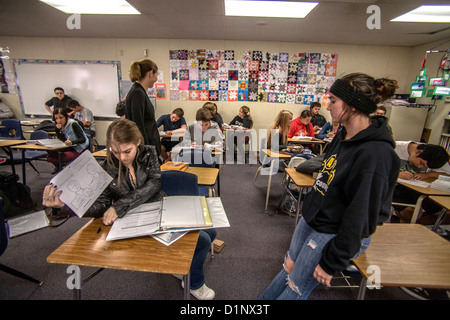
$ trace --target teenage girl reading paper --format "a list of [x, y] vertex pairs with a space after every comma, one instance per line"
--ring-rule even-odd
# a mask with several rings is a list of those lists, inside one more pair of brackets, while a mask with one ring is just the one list
[[[56, 135], [58, 139], [64, 142], [66, 146], [72, 147], [70, 150], [62, 152], [61, 157], [61, 162], [63, 163], [75, 160], [81, 153], [89, 147], [89, 140], [78, 122], [70, 118], [65, 108], [56, 108], [53, 112], [53, 120], [56, 124]], [[47, 161], [55, 165], [55, 170], [51, 173], [56, 174], [59, 170], [58, 165], [59, 161], [57, 152], [48, 151]]]
[[[87, 211], [83, 217], [102, 217], [104, 225], [111, 225], [117, 219], [124, 216], [128, 211], [144, 203], [159, 201], [163, 198], [164, 194], [161, 189], [161, 172], [155, 147], [150, 145], [144, 145], [142, 134], [135, 123], [126, 119], [119, 119], [112, 122], [108, 128], [106, 145], [107, 157], [101, 167], [114, 179]], [[201, 230], [191, 267], [191, 294], [200, 299], [213, 299], [215, 295], [214, 291], [206, 286], [203, 270], [203, 265], [216, 234], [216, 229]], [[45, 186], [43, 194], [43, 206], [71, 211], [59, 198], [60, 192], [55, 193], [56, 189], [52, 184]]]
[[381, 224], [389, 217], [393, 193], [398, 174], [400, 161], [394, 150], [394, 142], [385, 125], [386, 118], [375, 119], [372, 123], [369, 115], [375, 110], [378, 103], [392, 96], [395, 90], [393, 82], [387, 79], [375, 79], [365, 74], [353, 73], [335, 81], [330, 90], [330, 103], [328, 107], [333, 122], [340, 122], [343, 126], [329, 146], [321, 171], [312, 190], [305, 198], [302, 211], [302, 217], [295, 231], [282, 269], [263, 293], [260, 299], [277, 299], [284, 300], [307, 299], [314, 288], [319, 284], [329, 286], [335, 272], [344, 270], [352, 260], [366, 249], [370, 242], [370, 237]]

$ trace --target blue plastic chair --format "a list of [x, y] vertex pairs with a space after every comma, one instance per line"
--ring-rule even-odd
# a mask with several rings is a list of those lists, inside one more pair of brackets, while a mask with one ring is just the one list
[[23, 135], [22, 127], [20, 121], [21, 120], [13, 119], [2, 119], [1, 122], [2, 126], [5, 126], [5, 128], [0, 128], [0, 139], [7, 140], [25, 140], [25, 139]]
[[[3, 201], [0, 197], [0, 256], [4, 253], [7, 247], [8, 243], [8, 237], [6, 229], [6, 226], [3, 213]], [[44, 284], [43, 283], [43, 282], [32, 277], [19, 271], [5, 265], [1, 264], [0, 265], [0, 270], [20, 278], [31, 281], [40, 285]]]
[[182, 171], [170, 170], [162, 171], [162, 189], [166, 194], [171, 195], [190, 195], [209, 196], [209, 191], [207, 187], [202, 186], [198, 186], [198, 177], [194, 174]]
[[199, 195], [198, 182], [198, 177], [194, 174], [186, 172], [173, 170], [161, 171], [162, 185], [162, 190], [168, 195], [190, 195], [197, 196]]

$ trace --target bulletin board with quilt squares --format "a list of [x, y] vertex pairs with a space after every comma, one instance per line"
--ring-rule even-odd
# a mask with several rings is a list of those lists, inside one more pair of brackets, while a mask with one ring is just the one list
[[335, 80], [336, 74], [338, 55], [327, 53], [308, 53], [290, 54], [285, 52], [273, 53], [258, 51], [209, 50], [169, 50], [171, 75], [170, 94], [170, 100], [195, 101], [244, 101], [278, 103], [301, 104], [308, 105], [316, 101], [322, 103], [328, 90]]

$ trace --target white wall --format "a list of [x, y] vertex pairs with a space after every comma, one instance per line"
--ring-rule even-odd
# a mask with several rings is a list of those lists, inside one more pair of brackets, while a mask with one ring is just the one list
[[[375, 77], [389, 77], [397, 80], [400, 87], [397, 93], [407, 93], [410, 85], [410, 69], [421, 62], [411, 54], [415, 51], [407, 47], [368, 46], [302, 43], [246, 41], [202, 40], [154, 39], [105, 39], [0, 37], [0, 46], [9, 47], [12, 58], [24, 59], [105, 60], [117, 60], [121, 61], [123, 80], [129, 80], [128, 69], [132, 61], [143, 59], [144, 49], [148, 49], [148, 58], [156, 62], [159, 68], [164, 74], [164, 79], [167, 88], [170, 88], [169, 50], [182, 49], [252, 50], [259, 50], [269, 52], [287, 52], [291, 54], [305, 52], [338, 53], [338, 62], [337, 75], [355, 72], [363, 72]], [[225, 122], [229, 122], [235, 116], [242, 105], [247, 105], [251, 110], [255, 129], [264, 129], [269, 127], [280, 109], [290, 109], [296, 116], [308, 106], [302, 105], [290, 105], [274, 103], [248, 102], [224, 102], [218, 101], [217, 106]], [[202, 106], [203, 102], [183, 101], [171, 101], [169, 93], [166, 100], [157, 100], [157, 116], [171, 112], [174, 108], [179, 107], [184, 109], [187, 122], [194, 121], [196, 110]], [[17, 117], [22, 118], [19, 100], [16, 95], [8, 94], [0, 94], [1, 98], [13, 108]], [[100, 144], [104, 144], [104, 133], [110, 122], [100, 121], [97, 124], [97, 139]], [[328, 111], [322, 108], [321, 112], [326, 118], [330, 119]], [[48, 91], [49, 97], [53, 96], [52, 87]]]

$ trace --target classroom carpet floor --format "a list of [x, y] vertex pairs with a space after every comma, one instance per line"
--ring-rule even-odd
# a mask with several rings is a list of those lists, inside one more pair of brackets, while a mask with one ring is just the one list
[[[278, 173], [273, 177], [269, 205], [269, 214], [264, 212], [264, 207], [268, 176], [260, 175], [254, 184], [252, 183], [258, 164], [224, 164], [221, 171], [221, 199], [229, 220], [231, 227], [218, 230], [217, 238], [225, 242], [225, 247], [211, 259], [209, 255], [204, 265], [207, 285], [216, 292], [216, 300], [255, 300], [261, 294], [280, 270], [294, 230], [295, 219], [289, 215], [275, 213], [283, 190], [281, 183], [282, 174]], [[0, 263], [13, 267], [41, 280], [44, 284], [39, 286], [0, 271], [0, 300], [69, 300], [73, 298], [72, 292], [65, 286], [68, 278], [67, 266], [46, 263], [46, 258], [69, 237], [89, 221], [87, 218], [80, 218], [73, 216], [58, 227], [48, 227], [10, 239], [7, 250], [0, 258]], [[183, 290], [178, 279], [172, 276], [148, 273], [117, 270], [104, 270], [84, 285], [82, 289], [82, 300], [175, 300], [183, 298]], [[38, 210], [42, 209], [41, 200], [43, 188], [52, 177], [52, 166], [46, 162], [38, 162], [39, 175], [27, 165], [27, 182]], [[355, 300], [358, 292], [358, 288], [327, 288], [319, 286], [311, 293], [310, 300]], [[399, 288], [384, 287], [380, 289], [367, 290], [365, 300], [412, 300], [416, 299]], [[81, 267], [82, 278], [88, 277], [96, 268]], [[10, 165], [1, 165], [0, 170], [10, 171]], [[21, 175], [21, 166], [17, 165], [17, 174]], [[359, 279], [352, 282], [358, 285]], [[342, 284], [336, 280], [335, 285]]]

